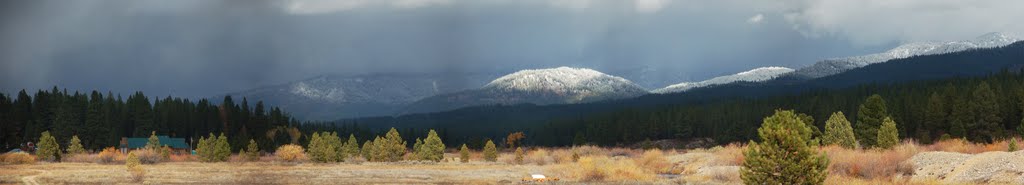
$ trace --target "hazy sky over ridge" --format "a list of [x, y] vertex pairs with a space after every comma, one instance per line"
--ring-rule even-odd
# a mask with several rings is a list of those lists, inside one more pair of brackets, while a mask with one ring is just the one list
[[964, 40], [995, 31], [1019, 35], [1024, 31], [1024, 25], [1013, 20], [1024, 16], [1024, 1], [1006, 0], [959, 1], [953, 0], [865, 0], [861, 1], [829, 0], [730, 0], [712, 1], [690, 0], [176, 0], [30, 0], [0, 0], [0, 92], [14, 92], [21, 89], [47, 89], [55, 85], [72, 89], [93, 89], [125, 93], [138, 90], [157, 96], [204, 97], [327, 74], [492, 72], [563, 66], [587, 67], [640, 82], [650, 88], [685, 81], [695, 81], [763, 66], [803, 67], [823, 58], [865, 54], [882, 51], [903, 42], [931, 40]]

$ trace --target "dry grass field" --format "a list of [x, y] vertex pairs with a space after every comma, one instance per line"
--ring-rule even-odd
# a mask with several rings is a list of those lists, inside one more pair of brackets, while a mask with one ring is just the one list
[[[745, 146], [737, 144], [716, 147], [681, 151], [673, 150], [647, 150], [620, 148], [607, 148], [587, 146], [568, 148], [534, 148], [525, 152], [522, 162], [518, 164], [510, 151], [501, 152], [497, 162], [484, 162], [481, 152], [472, 152], [469, 163], [458, 162], [458, 152], [449, 151], [442, 162], [403, 161], [390, 163], [368, 162], [358, 159], [340, 163], [315, 163], [304, 159], [297, 162], [282, 162], [269, 154], [255, 162], [245, 162], [235, 155], [229, 162], [203, 163], [190, 156], [172, 156], [168, 161], [142, 165], [146, 175], [135, 182], [123, 163], [123, 156], [116, 156], [113, 162], [100, 163], [96, 154], [68, 157], [62, 162], [37, 162], [26, 164], [6, 162], [0, 165], [0, 184], [536, 184], [522, 180], [534, 173], [560, 179], [554, 184], [741, 184], [739, 172]], [[927, 145], [907, 141], [889, 150], [869, 149], [845, 149], [829, 145], [819, 149], [830, 158], [829, 176], [825, 184], [1019, 184], [1024, 182], [1024, 152], [1006, 152], [1008, 143], [976, 144], [954, 139]]]

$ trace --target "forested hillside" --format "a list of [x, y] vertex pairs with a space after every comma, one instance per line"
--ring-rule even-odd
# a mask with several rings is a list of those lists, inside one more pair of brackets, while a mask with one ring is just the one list
[[49, 91], [41, 90], [30, 96], [24, 89], [13, 97], [0, 93], [0, 123], [3, 123], [0, 138], [3, 142], [4, 148], [14, 148], [26, 142], [36, 142], [43, 131], [50, 131], [60, 143], [65, 143], [74, 135], [78, 135], [85, 149], [95, 150], [111, 146], [119, 146], [121, 137], [147, 137], [154, 131], [159, 135], [166, 135], [183, 138], [190, 142], [212, 133], [223, 133], [231, 139], [231, 145], [237, 148], [241, 147], [251, 139], [258, 141], [262, 147], [270, 148], [291, 141], [286, 131], [301, 123], [278, 108], [264, 106], [262, 102], [251, 104], [244, 98], [238, 103], [230, 97], [226, 97], [218, 106], [205, 99], [197, 101], [170, 97], [152, 100], [141, 92], [133, 94], [124, 99], [119, 95], [94, 91], [90, 93], [70, 92], [55, 87]]
[[[946, 133], [982, 141], [1011, 134], [1021, 122], [1022, 77], [1020, 71], [1024, 61], [1024, 41], [1003, 47], [971, 50], [945, 54], [911, 57], [867, 66], [824, 78], [809, 80], [779, 79], [756, 83], [750, 82], [700, 88], [682, 93], [650, 95], [628, 100], [609, 101], [575, 105], [497, 105], [467, 108], [447, 112], [387, 117], [339, 120], [336, 124], [344, 125], [356, 123], [376, 128], [400, 127], [405, 128], [447, 128], [455, 141], [500, 137], [512, 131], [525, 131], [529, 138], [526, 142], [541, 145], [566, 145], [583, 142], [607, 145], [626, 144], [651, 139], [710, 137], [722, 142], [743, 141], [753, 138], [759, 120], [777, 109], [793, 109], [814, 118], [815, 125], [821, 127], [832, 112], [843, 111], [852, 120], [856, 120], [857, 107], [870, 95], [879, 94], [885, 101], [890, 113], [900, 129], [900, 136], [929, 140]], [[965, 131], [986, 131], [986, 136], [976, 133], [956, 134], [950, 130], [953, 122], [963, 123]], [[1000, 130], [985, 126], [985, 130], [978, 130], [982, 115], [986, 122], [998, 122]], [[934, 111], [925, 114], [930, 100]], [[989, 88], [981, 88], [984, 81]]]

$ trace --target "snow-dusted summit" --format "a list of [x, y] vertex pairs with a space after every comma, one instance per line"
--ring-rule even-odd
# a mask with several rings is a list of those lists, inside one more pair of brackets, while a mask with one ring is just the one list
[[941, 54], [980, 48], [988, 48], [1004, 46], [1020, 40], [1019, 38], [1014, 37], [998, 32], [993, 32], [978, 37], [972, 40], [957, 41], [931, 42], [920, 42], [904, 44], [885, 52], [859, 56], [840, 58], [827, 59], [819, 62], [807, 67], [796, 70], [792, 75], [802, 78], [817, 78], [837, 74], [847, 70], [863, 67], [871, 64], [883, 62], [896, 59], [922, 55], [928, 55]]
[[523, 70], [500, 77], [478, 89], [464, 91], [434, 96], [415, 102], [402, 112], [407, 113], [436, 112], [471, 106], [501, 104], [507, 105], [528, 103], [540, 105], [581, 103], [613, 99], [619, 99], [637, 97], [648, 93], [644, 88], [630, 81], [620, 77], [605, 74], [594, 70], [582, 68], [558, 67], [558, 68]]
[[654, 90], [653, 93], [673, 93], [686, 91], [695, 88], [732, 83], [735, 82], [757, 82], [769, 80], [783, 74], [792, 72], [795, 70], [784, 67], [776, 67], [762, 67], [730, 75], [717, 77], [699, 82], [685, 82], [668, 86], [664, 88]]
[[617, 97], [630, 97], [645, 94], [645, 90], [641, 87], [626, 79], [620, 77], [608, 75], [591, 69], [581, 68], [559, 67], [557, 68], [525, 70], [519, 71], [499, 78], [494, 80], [482, 88], [483, 90], [500, 91], [512, 91], [559, 94], [566, 97], [569, 103], [577, 102], [596, 97], [610, 96]]

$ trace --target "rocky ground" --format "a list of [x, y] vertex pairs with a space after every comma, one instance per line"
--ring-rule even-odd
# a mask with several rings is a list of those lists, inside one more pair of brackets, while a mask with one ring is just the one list
[[925, 152], [917, 154], [908, 161], [914, 165], [915, 169], [913, 180], [921, 180], [936, 179], [943, 183], [952, 184], [956, 184], [967, 183], [971, 184], [980, 183], [1003, 184], [1024, 184], [1024, 151], [1008, 152], [995, 151], [976, 154], [966, 154], [947, 152]]

